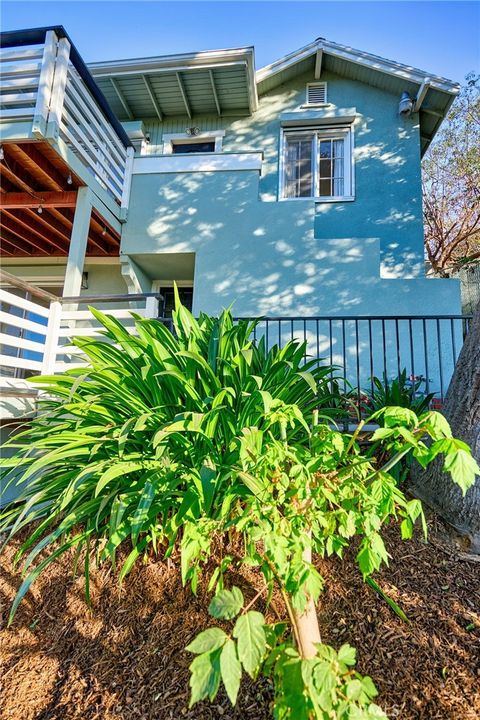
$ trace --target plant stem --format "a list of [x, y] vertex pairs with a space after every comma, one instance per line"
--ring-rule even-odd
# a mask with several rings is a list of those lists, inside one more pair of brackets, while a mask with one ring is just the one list
[[[299, 651], [302, 658], [311, 658], [317, 656], [317, 644], [321, 643], [321, 638], [315, 602], [311, 596], [307, 596], [306, 604], [304, 610], [301, 614], [292, 607], [293, 621], [298, 635]], [[312, 550], [310, 545], [303, 551], [303, 559], [307, 562], [311, 564], [312, 560]]]

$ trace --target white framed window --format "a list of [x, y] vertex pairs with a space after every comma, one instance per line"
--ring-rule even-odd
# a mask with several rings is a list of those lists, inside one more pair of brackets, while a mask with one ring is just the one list
[[284, 129], [282, 136], [282, 144], [280, 174], [280, 199], [296, 199], [307, 198], [328, 202], [354, 199], [353, 166], [353, 132], [351, 127], [330, 127], [332, 128]]
[[315, 105], [313, 106], [323, 105], [327, 104], [327, 82], [316, 82], [314, 83], [308, 83], [306, 87], [306, 105], [310, 106]]
[[214, 131], [200, 131], [193, 135], [187, 135], [187, 133], [163, 134], [163, 154], [171, 154], [203, 152], [221, 152], [225, 133], [224, 129]]

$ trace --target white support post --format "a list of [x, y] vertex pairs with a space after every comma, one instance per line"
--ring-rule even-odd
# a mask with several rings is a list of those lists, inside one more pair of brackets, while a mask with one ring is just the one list
[[121, 204], [122, 214], [122, 219], [126, 218], [126, 212], [128, 208], [131, 184], [133, 168], [134, 154], [134, 148], [132, 147], [127, 148], [127, 153], [125, 171], [123, 185]]
[[50, 104], [47, 126], [46, 136], [55, 140], [58, 138], [60, 125], [63, 109], [69, 62], [70, 52], [70, 43], [66, 38], [62, 38], [58, 43], [58, 47]]
[[63, 292], [63, 296], [79, 296], [81, 291], [82, 276], [87, 245], [92, 208], [93, 204], [90, 189], [86, 187], [81, 187], [78, 189], [77, 200], [70, 242]]
[[32, 133], [36, 136], [41, 138], [45, 136], [51, 97], [52, 87], [54, 77], [58, 38], [54, 31], [46, 31], [44, 48], [38, 86], [37, 97], [32, 126]]
[[58, 301], [52, 301], [50, 305], [48, 321], [45, 340], [43, 359], [41, 373], [43, 375], [49, 375], [53, 374], [55, 370], [56, 358], [59, 336], [60, 323], [62, 311], [62, 304]]
[[152, 319], [158, 318], [159, 312], [158, 301], [158, 297], [147, 297], [145, 305], [145, 317], [148, 318], [154, 318]]

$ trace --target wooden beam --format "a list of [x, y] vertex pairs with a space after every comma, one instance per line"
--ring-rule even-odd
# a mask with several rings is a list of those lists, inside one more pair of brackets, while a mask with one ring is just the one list
[[134, 116], [131, 110], [123, 92], [120, 87], [116, 79], [110, 78], [111, 83], [117, 96], [121, 103], [126, 113], [130, 120], [134, 120]]
[[37, 185], [34, 178], [30, 175], [28, 173], [25, 168], [18, 163], [17, 160], [11, 157], [8, 148], [10, 147], [7, 143], [4, 147], [4, 159], [0, 165], [0, 175], [6, 178], [17, 187], [27, 192], [33, 193], [37, 193]]
[[186, 93], [181, 75], [179, 72], [176, 72], [176, 76], [179, 87], [183, 100], [187, 114], [190, 119], [192, 118], [192, 114], [191, 110]]
[[17, 250], [15, 244], [11, 242], [3, 236], [4, 232], [2, 230], [2, 237], [0, 237], [0, 252], [3, 256], [5, 254], [10, 255], [14, 255]]
[[428, 91], [430, 87], [430, 78], [426, 77], [423, 81], [420, 87], [418, 92], [414, 103], [413, 112], [419, 112], [420, 109]]
[[221, 116], [221, 108], [215, 83], [214, 75], [212, 70], [209, 70], [209, 75], [213, 93], [218, 115]]
[[19, 227], [22, 233], [26, 232], [33, 237], [36, 236], [42, 241], [52, 246], [64, 254], [68, 253], [68, 242], [63, 242], [57, 239], [51, 234], [46, 234], [42, 227], [39, 231], [37, 222], [33, 222], [30, 218], [25, 219], [20, 216], [14, 214], [8, 210], [4, 210], [2, 214], [2, 221], [8, 229], [18, 234], [17, 228]]
[[323, 56], [323, 50], [322, 48], [318, 48], [316, 53], [315, 62], [314, 78], [317, 80], [319, 79], [321, 75]]
[[[32, 254], [32, 249], [30, 245], [12, 235], [2, 226], [1, 235], [1, 245], [2, 255], [6, 244], [7, 246], [7, 252], [15, 256], [27, 256]], [[28, 245], [28, 248], [25, 246]]]
[[58, 222], [50, 215], [48, 209], [40, 214], [36, 211], [28, 208], [22, 211], [27, 216], [31, 218], [33, 224], [34, 226], [36, 222], [46, 228], [49, 232], [53, 232], [68, 244], [70, 240], [70, 234], [64, 225]]
[[67, 178], [63, 176], [33, 144], [29, 143], [24, 145], [17, 145], [13, 144], [9, 145], [8, 151], [24, 168], [40, 182], [46, 185], [49, 190], [63, 191], [68, 187]]
[[[2, 232], [6, 231], [10, 236], [14, 236], [19, 240], [25, 242], [42, 253], [48, 255], [52, 254], [52, 245], [40, 239], [31, 232], [21, 227], [17, 227], [10, 218], [5, 217], [3, 212], [2, 214], [1, 220], [2, 222]], [[23, 249], [20, 243], [20, 249]]]
[[76, 207], [77, 191], [60, 192], [38, 191], [35, 198], [30, 194], [25, 192], [8, 192], [0, 195], [0, 209], [38, 208], [41, 204], [43, 208]]
[[142, 75], [142, 78], [156, 113], [160, 121], [164, 120], [163, 119], [163, 114], [152, 86], [150, 79], [146, 75]]

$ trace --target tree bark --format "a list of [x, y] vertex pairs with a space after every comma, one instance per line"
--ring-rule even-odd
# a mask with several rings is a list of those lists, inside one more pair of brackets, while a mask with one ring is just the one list
[[[453, 436], [464, 441], [469, 445], [476, 460], [480, 463], [480, 304], [471, 323], [470, 329], [458, 359], [445, 399], [443, 412], [450, 424]], [[423, 471], [418, 464], [412, 470], [412, 492], [433, 509], [462, 535], [468, 537], [471, 552], [480, 553], [480, 475], [476, 479], [475, 484], [463, 496], [458, 486], [454, 485], [447, 474], [442, 471], [443, 460], [439, 457]]]

